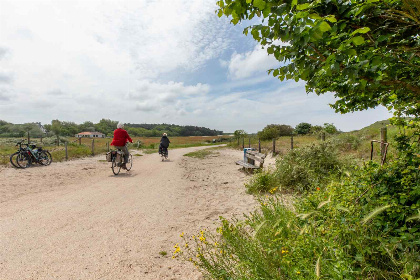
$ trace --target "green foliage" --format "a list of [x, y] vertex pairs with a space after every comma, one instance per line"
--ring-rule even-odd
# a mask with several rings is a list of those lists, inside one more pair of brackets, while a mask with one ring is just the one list
[[28, 132], [31, 136], [32, 137], [39, 137], [44, 136], [44, 134], [37, 123], [36, 123], [14, 124], [3, 121], [0, 120], [0, 137], [26, 137]]
[[260, 169], [260, 170], [255, 171], [254, 175], [249, 182], [245, 184], [248, 193], [253, 194], [272, 192], [273, 193], [277, 188], [278, 182], [275, 177], [273, 173], [269, 170]]
[[354, 169], [351, 175], [340, 181], [333, 181], [321, 188], [308, 193], [295, 201], [294, 209], [286, 208], [276, 196], [261, 200], [261, 206], [259, 210], [247, 216], [242, 221], [235, 219], [229, 221], [222, 218], [217, 233], [203, 232], [191, 238], [195, 247], [189, 245], [184, 252], [178, 246], [174, 256], [183, 255], [201, 269], [209, 278], [216, 279], [378, 279], [416, 279], [420, 277], [419, 253], [420, 227], [420, 157], [414, 155], [419, 153], [418, 143], [409, 142], [407, 137], [401, 136], [397, 141], [403, 150], [396, 161], [383, 166], [370, 162], [363, 167]]
[[258, 132], [258, 137], [262, 140], [271, 140], [277, 138], [281, 136], [288, 136], [292, 135], [293, 131], [293, 129], [290, 125], [286, 125], [282, 124], [281, 125], [275, 124], [270, 124], [265, 127], [262, 131]]
[[275, 175], [278, 183], [286, 189], [303, 192], [302, 191], [310, 190], [328, 183], [332, 178], [332, 176], [340, 176], [345, 165], [339, 158], [335, 149], [330, 143], [322, 143], [318, 145], [313, 145], [293, 150], [277, 161], [276, 166]]
[[209, 149], [203, 149], [205, 150], [201, 150], [184, 154], [184, 156], [196, 158], [203, 159], [206, 157], [210, 156], [211, 155], [215, 155], [219, 153], [215, 153], [213, 150]]
[[[132, 137], [160, 137], [165, 131], [170, 136], [215, 136], [223, 134], [223, 131], [213, 130], [205, 127], [172, 125], [166, 124], [126, 124], [125, 128]], [[87, 121], [79, 125], [73, 122], [67, 122], [58, 120], [54, 120], [49, 124], [44, 125], [48, 136], [52, 134], [60, 136], [73, 136], [78, 133], [88, 131], [92, 132], [97, 131], [102, 133], [111, 138], [118, 122], [107, 119], [101, 119], [97, 124]], [[45, 136], [37, 123], [29, 123], [21, 125], [13, 124], [0, 120], [0, 137], [26, 137], [28, 130], [31, 137], [38, 137]]]
[[247, 136], [247, 133], [243, 130], [235, 130], [234, 134], [234, 138], [237, 139], [242, 138]]
[[304, 135], [310, 133], [312, 125], [308, 123], [302, 122], [303, 123], [299, 123], [295, 128], [295, 133]]
[[324, 125], [323, 130], [327, 133], [331, 134], [335, 134], [338, 133], [338, 129], [331, 123], [324, 123]]
[[417, 0], [330, 1], [282, 0], [263, 1], [237, 0], [222, 0], [217, 2], [219, 16], [225, 15], [232, 18], [231, 23], [236, 24], [258, 17], [263, 19], [261, 23], [245, 28], [244, 33], [249, 34], [281, 62], [280, 67], [268, 71], [280, 80], [289, 79], [306, 81], [306, 92], [314, 92], [318, 95], [333, 91], [337, 100], [332, 106], [338, 112], [342, 113], [384, 105], [389, 109], [394, 109], [397, 114], [420, 115], [420, 41], [419, 37], [420, 23], [420, 6]]

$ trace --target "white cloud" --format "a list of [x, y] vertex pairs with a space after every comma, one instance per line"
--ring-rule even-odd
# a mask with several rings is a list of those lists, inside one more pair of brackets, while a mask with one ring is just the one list
[[279, 63], [273, 55], [268, 55], [266, 49], [262, 49], [261, 45], [257, 45], [253, 51], [248, 52], [241, 54], [237, 53], [233, 53], [228, 66], [229, 74], [232, 79], [242, 79], [250, 77], [256, 73], [260, 73], [265, 72], [269, 69], [278, 67]]

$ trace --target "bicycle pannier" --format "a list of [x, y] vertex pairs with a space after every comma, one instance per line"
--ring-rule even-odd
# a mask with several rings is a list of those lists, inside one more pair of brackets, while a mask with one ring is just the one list
[[112, 160], [112, 152], [107, 152], [106, 155], [106, 160], [107, 162], [111, 162]]

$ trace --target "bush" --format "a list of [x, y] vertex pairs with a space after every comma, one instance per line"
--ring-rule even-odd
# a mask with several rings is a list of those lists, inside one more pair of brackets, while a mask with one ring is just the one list
[[344, 163], [339, 160], [338, 155], [333, 146], [328, 143], [322, 143], [318, 145], [314, 145], [292, 150], [281, 159], [277, 161], [275, 175], [277, 180], [280, 185], [288, 189], [302, 192], [328, 183], [333, 176], [341, 176]]
[[300, 123], [295, 127], [295, 131], [297, 134], [301, 134], [303, 135], [308, 134], [311, 130], [312, 125], [308, 123], [306, 123], [302, 122], [304, 123]]
[[420, 275], [419, 257], [420, 223], [420, 160], [413, 145], [407, 145], [406, 139], [399, 139], [405, 150], [396, 161], [383, 166], [370, 162], [363, 167], [355, 169], [352, 174], [340, 182], [334, 181], [326, 186], [309, 193], [295, 203], [295, 211], [290, 210], [274, 197], [262, 201], [260, 210], [246, 216], [244, 221], [222, 219], [221, 224], [216, 233], [203, 232], [191, 238], [196, 247], [186, 246], [185, 252], [177, 245], [175, 253], [183, 255], [196, 265], [211, 279], [373, 279], [418, 279]]
[[258, 137], [262, 140], [271, 140], [277, 138], [281, 136], [288, 136], [292, 135], [293, 131], [292, 127], [288, 125], [282, 125], [270, 124], [272, 125], [267, 125], [262, 131], [258, 132]]
[[273, 192], [277, 190], [277, 181], [273, 173], [269, 170], [265, 170], [261, 169], [262, 170], [254, 171], [256, 172], [249, 182], [245, 184], [246, 189], [247, 187], [247, 192], [251, 194], [255, 194], [269, 192], [269, 191], [273, 193]]

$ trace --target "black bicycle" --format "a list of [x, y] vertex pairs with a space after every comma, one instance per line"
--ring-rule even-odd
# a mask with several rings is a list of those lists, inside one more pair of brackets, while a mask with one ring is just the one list
[[[49, 151], [45, 150], [41, 147], [38, 147], [34, 144], [23, 144], [22, 141], [17, 143], [17, 146], [19, 146], [19, 150], [15, 153], [10, 156], [10, 160], [13, 166], [20, 168], [26, 168], [30, 166], [34, 163], [37, 163], [45, 166], [50, 165], [52, 161], [52, 157]], [[22, 144], [26, 146], [25, 148], [22, 148]], [[15, 166], [14, 161], [17, 161]]]
[[26, 144], [22, 144], [23, 140], [19, 142], [17, 142], [16, 147], [19, 147], [17, 151], [18, 152], [13, 153], [10, 157], [10, 163], [16, 168], [22, 168], [18, 165], [17, 161], [17, 158], [20, 153], [24, 153], [25, 149], [21, 147], [23, 146], [21, 145], [28, 145]]

